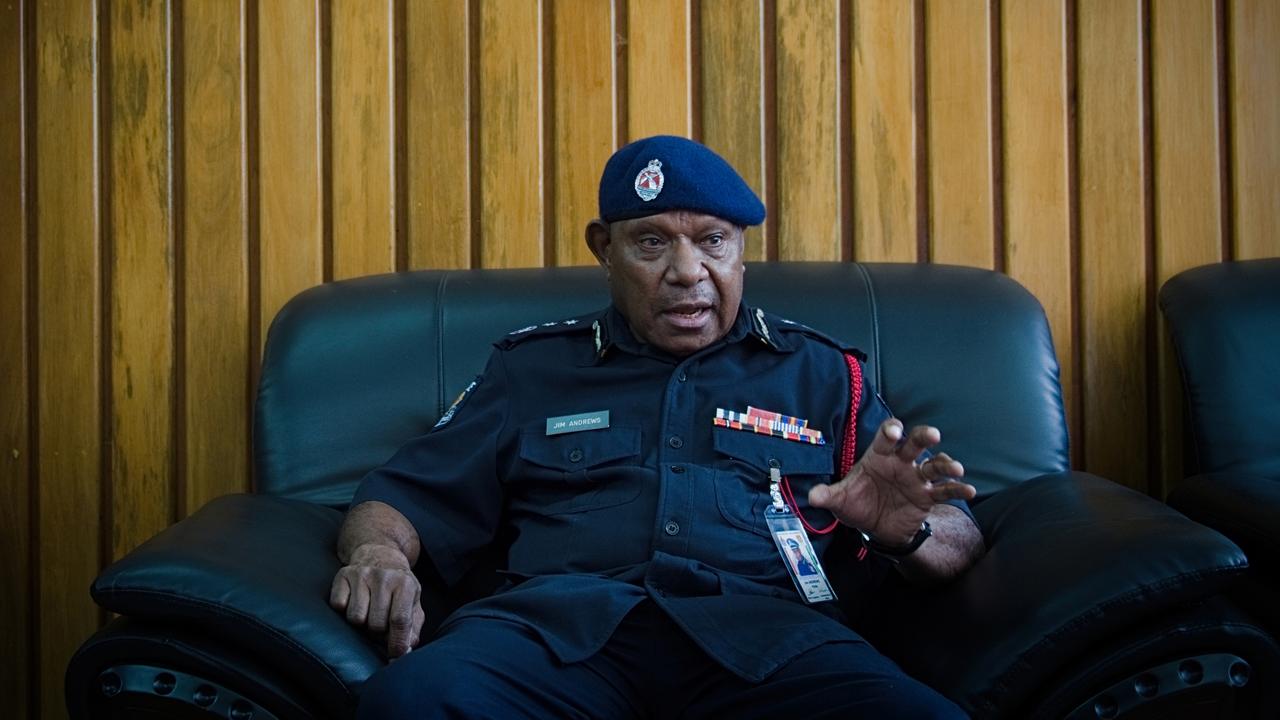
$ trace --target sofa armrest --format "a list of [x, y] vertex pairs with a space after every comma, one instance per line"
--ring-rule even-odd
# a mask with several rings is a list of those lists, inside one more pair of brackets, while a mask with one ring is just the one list
[[1280, 533], [1273, 525], [1280, 512], [1280, 481], [1255, 475], [1226, 471], [1205, 474], [1187, 478], [1170, 493], [1168, 500], [1169, 504], [1192, 519], [1220, 531], [1242, 547], [1256, 571], [1274, 572], [1280, 559]]
[[[928, 592], [901, 587], [886, 605], [891, 617], [877, 625], [890, 629], [872, 638], [909, 672], [955, 700], [975, 715], [1003, 715], [1017, 710], [1038, 689], [1051, 685], [1054, 675], [1083, 654], [1148, 616], [1210, 596], [1248, 567], [1243, 552], [1222, 535], [1137, 492], [1092, 475], [1074, 472], [1040, 477], [994, 495], [973, 508], [987, 544], [987, 554], [959, 580]], [[901, 633], [903, 627], [918, 626], [921, 617], [948, 617], [946, 625], [932, 624], [921, 632]]]
[[357, 691], [367, 677], [386, 663], [373, 641], [328, 606], [329, 585], [340, 564], [333, 551], [343, 514], [336, 510], [306, 502], [269, 496], [231, 495], [215, 499], [194, 514], [162, 532], [102, 572], [90, 590], [100, 606], [129, 617], [166, 622], [191, 623], [245, 649], [302, 686], [314, 688], [314, 698], [330, 707], [354, 707]]

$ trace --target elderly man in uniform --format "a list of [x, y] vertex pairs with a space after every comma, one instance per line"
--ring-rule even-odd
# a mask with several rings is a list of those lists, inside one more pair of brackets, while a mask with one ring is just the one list
[[[744, 229], [765, 219], [760, 199], [720, 156], [691, 140], [660, 135], [617, 150], [602, 172], [598, 218], [588, 225], [585, 239], [607, 274], [613, 304], [599, 312], [516, 330], [498, 341], [486, 367], [430, 432], [411, 441], [361, 483], [340, 534], [337, 553], [345, 564], [333, 582], [330, 602], [353, 623], [386, 635], [391, 664], [372, 678], [361, 693], [363, 717], [464, 717], [927, 718], [964, 716], [954, 704], [908, 676], [845, 625], [837, 595], [874, 593], [875, 568], [892, 566], [913, 582], [943, 581], [962, 573], [983, 552], [982, 540], [965, 503], [974, 493], [957, 461], [929, 449], [941, 440], [937, 429], [921, 425], [906, 433], [862, 375], [861, 352], [742, 301]], [[500, 591], [455, 610], [429, 639], [419, 636], [424, 620], [414, 569], [454, 584], [475, 564], [479, 552], [499, 537], [509, 539]], [[838, 588], [822, 567], [846, 566]], [[942, 607], [920, 626], [948, 621]], [[794, 563], [793, 550], [816, 563]]]

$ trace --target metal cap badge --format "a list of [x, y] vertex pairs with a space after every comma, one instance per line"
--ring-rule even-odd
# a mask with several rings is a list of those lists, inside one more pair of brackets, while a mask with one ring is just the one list
[[643, 201], [648, 202], [656, 198], [662, 190], [665, 178], [661, 170], [662, 163], [656, 158], [649, 161], [648, 165], [637, 174], [634, 184], [634, 188], [637, 194]]

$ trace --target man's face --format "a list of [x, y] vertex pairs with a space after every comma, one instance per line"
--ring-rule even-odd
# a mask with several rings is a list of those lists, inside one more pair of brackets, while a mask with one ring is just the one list
[[613, 302], [626, 318], [636, 338], [677, 356], [686, 356], [706, 347], [726, 334], [736, 319], [742, 293], [743, 268], [743, 229], [718, 217], [686, 211], [671, 211], [651, 216], [605, 224], [597, 220], [587, 227], [587, 242], [609, 275]]

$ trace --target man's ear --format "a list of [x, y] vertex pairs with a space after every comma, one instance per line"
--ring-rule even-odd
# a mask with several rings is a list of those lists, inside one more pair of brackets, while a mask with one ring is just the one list
[[610, 266], [609, 261], [608, 250], [611, 243], [611, 238], [609, 226], [598, 218], [588, 223], [585, 233], [585, 242], [602, 267], [608, 270]]

